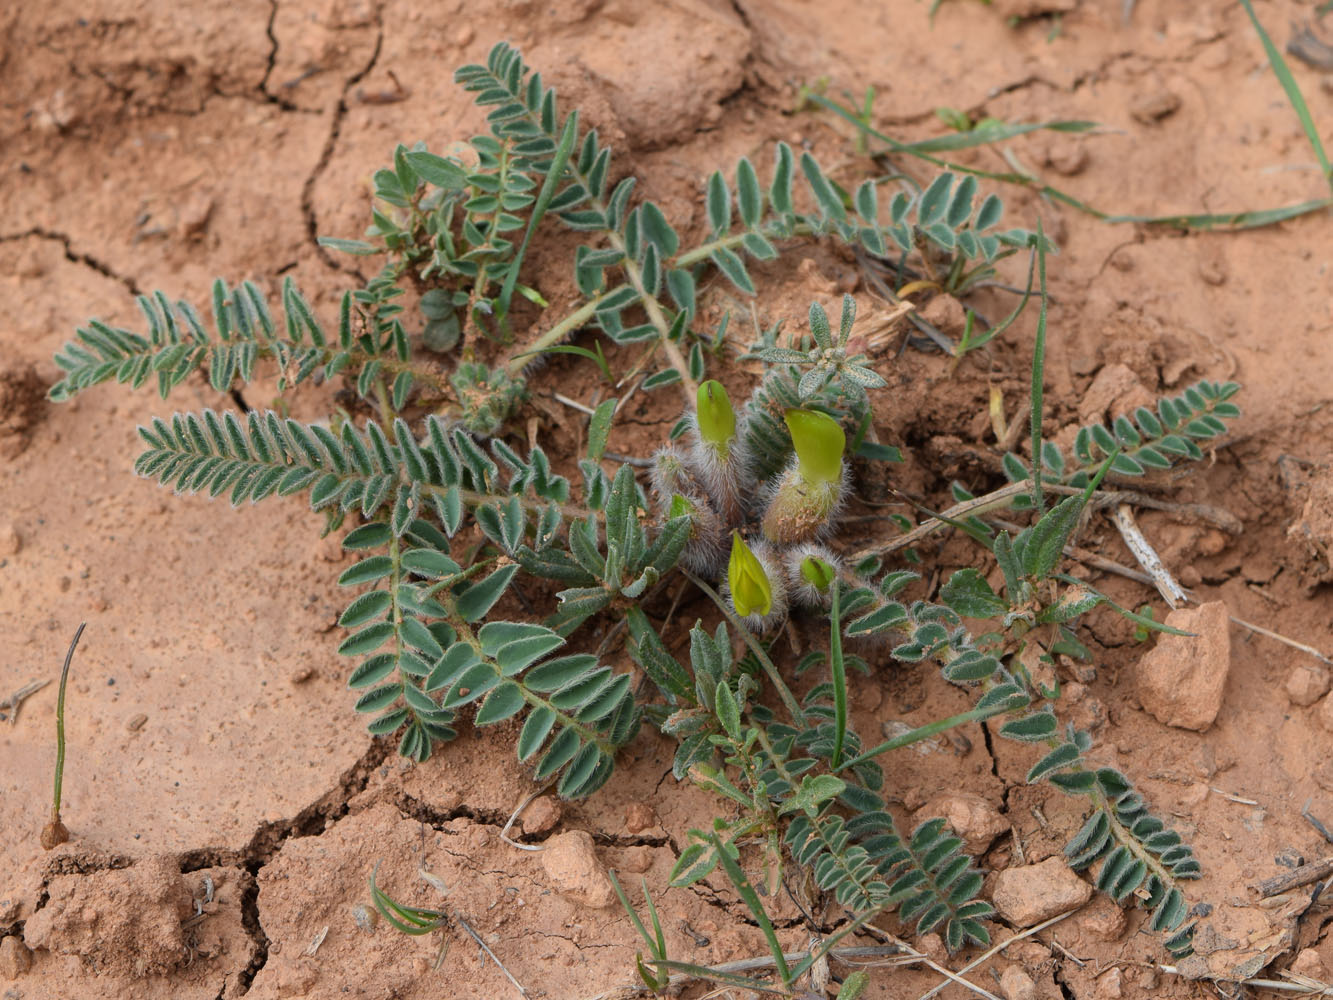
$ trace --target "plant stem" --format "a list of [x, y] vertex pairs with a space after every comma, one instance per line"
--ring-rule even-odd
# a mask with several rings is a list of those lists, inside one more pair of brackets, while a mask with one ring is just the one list
[[59, 823], [62, 794], [63, 772], [65, 757], [65, 723], [64, 712], [67, 680], [73, 656], [87, 623], [82, 621], [77, 629], [69, 647], [63, 664], [59, 686], [56, 717], [57, 735], [57, 756], [55, 773], [52, 818]]
[[564, 317], [561, 321], [531, 342], [526, 349], [512, 356], [505, 371], [512, 377], [517, 377], [530, 362], [526, 360], [564, 341], [564, 339], [591, 320], [603, 300], [625, 286], [619, 285], [588, 301], [578, 309]]
[[1045, 239], [1040, 217], [1038, 219], [1036, 251], [1039, 275], [1040, 308], [1036, 331], [1032, 369], [1031, 397], [1032, 477], [1032, 491], [1035, 513], [1039, 518], [1044, 511], [1044, 497], [1042, 487], [1042, 429], [1045, 347], [1048, 301], [1047, 290], [1045, 250]]
[[65, 738], [64, 711], [67, 680], [73, 656], [87, 623], [82, 621], [76, 630], [65, 657], [60, 678], [56, 714], [57, 753], [54, 777], [53, 802], [50, 820], [41, 833], [41, 844], [47, 851], [69, 839], [68, 831], [62, 823], [60, 814], [65, 756]]
[[843, 763], [837, 770], [847, 770], [866, 762], [881, 754], [913, 744], [954, 727], [974, 721], [981, 721], [1010, 710], [1002, 705], [983, 709], [974, 709], [921, 726], [864, 752], [860, 755]]
[[835, 771], [840, 770], [847, 726], [848, 707], [847, 702], [847, 681], [841, 643], [842, 628], [840, 610], [839, 581], [836, 577], [831, 583], [831, 622], [829, 659], [835, 710], [835, 737], [830, 767]]

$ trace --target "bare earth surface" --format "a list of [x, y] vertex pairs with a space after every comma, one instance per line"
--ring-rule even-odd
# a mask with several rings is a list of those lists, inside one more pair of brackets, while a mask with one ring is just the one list
[[[158, 413], [234, 405], [195, 378], [171, 402], [106, 386], [64, 406], [45, 403], [55, 352], [89, 316], [139, 328], [132, 293], [157, 289], [202, 304], [215, 274], [275, 290], [289, 273], [326, 315], [353, 277], [313, 237], [361, 234], [372, 175], [400, 140], [441, 149], [483, 127], [451, 71], [508, 38], [578, 106], [683, 232], [703, 229], [703, 178], [744, 154], [767, 166], [775, 139], [809, 147], [843, 180], [871, 175], [841, 122], [796, 107], [796, 87], [827, 76], [830, 96], [876, 87], [875, 125], [904, 140], [939, 134], [938, 105], [1009, 120], [1096, 119], [1105, 129], [1085, 137], [1037, 133], [1005, 144], [1017, 163], [1107, 212], [1156, 214], [1272, 207], [1326, 195], [1312, 154], [1241, 8], [1231, 2], [1144, 0], [1123, 26], [1118, 3], [1051, 2], [1064, 16], [1007, 27], [1003, 13], [1032, 4], [945, 2], [931, 28], [925, 0], [662, 0], [307, 1], [149, 4], [55, 0], [0, 10], [0, 457], [0, 697], [56, 671], [77, 621], [89, 621], [70, 684], [63, 816], [73, 839], [49, 854], [37, 842], [51, 802], [55, 685], [36, 693], [0, 731], [0, 988], [4, 999], [280, 997], [453, 998], [514, 996], [506, 979], [457, 926], [443, 968], [433, 971], [440, 935], [410, 939], [364, 919], [371, 868], [396, 897], [429, 907], [438, 897], [415, 873], [424, 864], [451, 888], [449, 902], [534, 996], [591, 998], [630, 981], [637, 940], [600, 871], [647, 877], [675, 958], [707, 965], [763, 954], [763, 939], [723, 881], [668, 892], [665, 881], [688, 829], [708, 823], [714, 801], [670, 778], [671, 745], [647, 733], [626, 753], [612, 785], [585, 803], [534, 803], [513, 832], [546, 852], [517, 851], [498, 834], [533, 787], [505, 729], [462, 736], [416, 768], [364, 734], [336, 654], [340, 550], [299, 502], [238, 512], [201, 498], [177, 499], [132, 474], [137, 424]], [[1326, 213], [1243, 234], [1193, 235], [1110, 224], [1009, 189], [1007, 221], [1052, 233], [1048, 434], [1208, 377], [1242, 381], [1244, 416], [1231, 438], [1166, 495], [1229, 510], [1233, 529], [1146, 510], [1139, 521], [1172, 570], [1204, 600], [1326, 651], [1333, 649], [1329, 546], [1333, 541], [1333, 219]], [[1232, 626], [1230, 671], [1216, 723], [1202, 733], [1164, 725], [1138, 701], [1135, 669], [1147, 651], [1124, 620], [1098, 611], [1088, 622], [1097, 671], [1066, 691], [1071, 712], [1097, 739], [1094, 757], [1122, 768], [1195, 845], [1206, 874], [1190, 895], [1214, 908], [1197, 950], [1212, 974], [1296, 967], [1318, 979], [1333, 973], [1332, 910], [1258, 906], [1252, 882], [1333, 852], [1300, 811], [1333, 822], [1333, 708], [1325, 668], [1314, 658]], [[894, 386], [875, 406], [879, 440], [905, 448], [899, 483], [944, 507], [953, 477], [982, 492], [1000, 482], [987, 405], [993, 385], [1012, 419], [1024, 404], [1035, 311], [951, 375], [947, 358], [891, 345], [874, 362]], [[905, 816], [943, 790], [973, 793], [1001, 818], [980, 843], [982, 868], [993, 873], [1053, 856], [1081, 822], [1078, 803], [1021, 780], [1031, 759], [973, 727], [888, 761], [888, 788]], [[1022, 970], [1042, 1000], [1214, 996], [1212, 985], [1159, 971], [1161, 941], [1096, 899], [1076, 916], [990, 960], [969, 977], [994, 993]], [[850, 261], [811, 246], [763, 269], [757, 321], [800, 323], [810, 302], [856, 293], [868, 327], [878, 307]], [[935, 672], [884, 661], [856, 690], [855, 724], [868, 738], [969, 707]], [[583, 430], [548, 394], [592, 395], [591, 371], [563, 360], [539, 375], [518, 420], [569, 467]], [[611, 450], [644, 455], [666, 437], [677, 398], [658, 395], [613, 431]], [[868, 997], [917, 997], [943, 978], [919, 967], [876, 971]], [[1292, 61], [1327, 143], [1333, 123], [1333, 78]], [[574, 299], [567, 266], [539, 268], [567, 248], [556, 242], [535, 248], [539, 288], [558, 307]], [[1122, 564], [1133, 563], [1110, 522], [1095, 517], [1080, 544]], [[1257, 11], [1280, 42], [1311, 4], [1269, 0]], [[1094, 572], [1096, 583], [1124, 605], [1162, 604], [1151, 588]], [[807, 941], [800, 913], [785, 898], [774, 903], [789, 948]], [[975, 548], [954, 539], [939, 552], [942, 569], [980, 563]], [[893, 529], [862, 520], [842, 537], [853, 548]], [[327, 412], [315, 388], [290, 401], [298, 417]], [[742, 304], [714, 285], [705, 320]], [[976, 304], [999, 316], [1012, 300], [991, 290]], [[250, 405], [268, 405], [273, 389], [247, 388]], [[1009, 170], [995, 149], [971, 162]], [[797, 637], [821, 643], [818, 622]]]

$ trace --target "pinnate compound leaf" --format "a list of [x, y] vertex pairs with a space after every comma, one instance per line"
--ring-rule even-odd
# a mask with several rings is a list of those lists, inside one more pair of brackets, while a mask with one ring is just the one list
[[456, 599], [456, 607], [459, 614], [469, 623], [476, 622], [485, 616], [499, 599], [512, 580], [518, 568], [517, 564], [509, 564], [498, 569], [482, 580], [473, 584]]

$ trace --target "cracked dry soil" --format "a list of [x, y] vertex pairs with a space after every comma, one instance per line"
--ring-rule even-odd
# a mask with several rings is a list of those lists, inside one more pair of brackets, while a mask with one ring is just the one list
[[[1010, 120], [1093, 119], [1107, 126], [1098, 136], [1030, 135], [1007, 144], [1014, 160], [1098, 207], [1130, 214], [1268, 207], [1320, 196], [1311, 155], [1239, 7], [1224, 1], [1141, 0], [1126, 26], [1116, 5], [1060, 1], [1063, 17], [1007, 27], [999, 4], [944, 3], [932, 29], [922, 1], [760, 0], [451, 0], [428, 6], [393, 0], [241, 0], [225, 5], [55, 1], [0, 9], [0, 278], [6, 289], [0, 327], [0, 696], [56, 671], [74, 625], [89, 620], [70, 688], [64, 818], [73, 839], [49, 855], [37, 847], [49, 800], [55, 686], [36, 693], [0, 731], [0, 938], [0, 992], [7, 1000], [276, 997], [462, 998], [511, 996], [511, 986], [457, 925], [443, 969], [433, 970], [440, 937], [406, 938], [363, 919], [370, 870], [395, 897], [426, 907], [439, 902], [416, 872], [423, 865], [450, 887], [448, 903], [536, 996], [590, 998], [631, 980], [635, 935], [606, 895], [572, 893], [551, 856], [506, 845], [499, 831], [532, 787], [504, 728], [479, 736], [469, 728], [424, 765], [410, 767], [361, 731], [334, 651], [341, 551], [294, 502], [245, 511], [170, 497], [131, 476], [135, 423], [176, 410], [236, 405], [191, 379], [170, 404], [107, 386], [59, 408], [43, 402], [57, 349], [88, 316], [137, 328], [131, 293], [158, 289], [200, 304], [215, 274], [275, 291], [289, 273], [327, 315], [354, 270], [316, 245], [315, 234], [356, 236], [365, 223], [369, 178], [399, 140], [444, 148], [483, 126], [450, 74], [504, 37], [520, 45], [685, 233], [703, 230], [702, 179], [743, 154], [766, 166], [774, 139], [811, 147], [842, 179], [866, 174], [847, 134], [822, 115], [792, 113], [797, 85], [828, 76], [828, 94], [877, 88], [876, 126], [906, 140], [940, 134], [939, 105]], [[1145, 510], [1139, 520], [1171, 568], [1206, 599], [1325, 650], [1333, 647], [1328, 575], [1333, 226], [1326, 214], [1237, 235], [1191, 235], [1100, 224], [1061, 205], [1005, 191], [1012, 224], [1043, 223], [1063, 249], [1051, 263], [1050, 433], [1204, 377], [1243, 381], [1245, 417], [1226, 445], [1164, 495], [1226, 507], [1241, 526], [1234, 532]], [[1206, 872], [1189, 898], [1213, 906], [1208, 944], [1230, 961], [1264, 950], [1276, 970], [1333, 971], [1326, 910], [1260, 909], [1248, 885], [1330, 850], [1299, 812], [1333, 820], [1332, 707], [1287, 682], [1317, 662], [1237, 630], [1220, 718], [1202, 735], [1159, 725], [1136, 700], [1133, 669], [1144, 652], [1122, 620], [1097, 612], [1087, 622], [1097, 670], [1065, 688], [1068, 711], [1094, 734], [1098, 758], [1126, 770], [1195, 845]], [[667, 875], [690, 828], [707, 824], [714, 801], [670, 778], [671, 746], [647, 733], [623, 756], [615, 783], [586, 803], [535, 802], [517, 826], [532, 847], [589, 838], [597, 865], [648, 879], [674, 956], [705, 965], [761, 954], [762, 938], [723, 881], [667, 891]], [[942, 507], [954, 477], [977, 491], [999, 482], [987, 405], [994, 389], [1011, 416], [1023, 403], [1033, 316], [952, 373], [939, 355], [890, 350], [874, 359], [895, 388], [876, 408], [876, 433], [908, 453], [894, 483]], [[887, 762], [887, 785], [902, 816], [930, 814], [942, 788], [978, 796], [1003, 819], [979, 855], [987, 872], [1053, 856], [1080, 822], [1077, 804], [1022, 781], [1029, 757], [974, 724]], [[1213, 996], [1210, 986], [1161, 973], [1158, 941], [1096, 900], [1074, 917], [974, 970], [985, 989], [1021, 971], [1041, 1000]], [[805, 247], [762, 269], [757, 322], [797, 324], [811, 302], [854, 291], [870, 324], [877, 308], [852, 262], [825, 248]], [[864, 736], [964, 710], [968, 698], [930, 672], [879, 661], [857, 687], [853, 722]], [[561, 358], [538, 375], [519, 419], [569, 471], [584, 430], [548, 394], [592, 397], [592, 373]], [[672, 424], [674, 399], [639, 396], [610, 442], [622, 454], [654, 448]], [[539, 288], [558, 310], [573, 300], [564, 238], [533, 247]], [[770, 901], [787, 947], [842, 919], [831, 904], [805, 915], [784, 893]], [[868, 997], [917, 997], [939, 981], [926, 970], [879, 970]], [[1329, 82], [1294, 63], [1317, 122], [1333, 122]], [[1125, 606], [1158, 601], [1142, 585], [1092, 572], [1093, 581]], [[1094, 518], [1081, 545], [1128, 564], [1114, 528]], [[1271, 31], [1310, 16], [1308, 4], [1278, 0], [1258, 6]], [[956, 538], [935, 550], [942, 571], [982, 563]], [[326, 413], [325, 392], [308, 388], [288, 400], [298, 419]], [[745, 305], [710, 287], [703, 323]], [[883, 528], [867, 518], [847, 528], [848, 545], [865, 545]], [[250, 405], [269, 406], [275, 387], [263, 381], [244, 390]], [[813, 621], [791, 635], [798, 648], [823, 641]], [[1009, 169], [992, 150], [964, 157], [986, 169]], [[999, 316], [1010, 300], [990, 290], [976, 304]], [[874, 472], [859, 484], [866, 500], [884, 499]], [[711, 614], [686, 600], [677, 623]]]

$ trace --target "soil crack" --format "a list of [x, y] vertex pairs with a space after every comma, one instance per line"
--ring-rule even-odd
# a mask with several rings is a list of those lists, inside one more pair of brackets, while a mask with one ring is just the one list
[[[381, 54], [384, 39], [383, 14], [376, 8], [376, 39], [370, 58], [360, 70], [345, 80], [320, 157], [302, 186], [300, 202], [302, 213], [305, 219], [308, 237], [318, 255], [332, 270], [357, 272], [343, 264], [330, 252], [319, 244], [318, 221], [314, 206], [314, 188], [331, 161], [339, 139], [343, 122], [349, 109], [348, 97], [354, 87], [364, 79], [375, 67]], [[275, 13], [278, 0], [273, 0]]]
[[64, 233], [39, 227], [33, 227], [25, 231], [11, 234], [0, 234], [0, 242], [14, 242], [30, 238], [38, 238], [58, 242], [62, 245], [65, 258], [73, 263], [85, 266], [123, 285], [136, 297], [142, 293], [134, 278], [119, 273], [108, 264], [90, 254], [74, 250], [71, 237]]
[[270, 46], [263, 76], [256, 88], [265, 102], [270, 103], [287, 112], [303, 112], [307, 111], [278, 94], [269, 91], [269, 82], [276, 65], [279, 43], [274, 30], [278, 11], [278, 0], [271, 0], [269, 16], [265, 30]]

